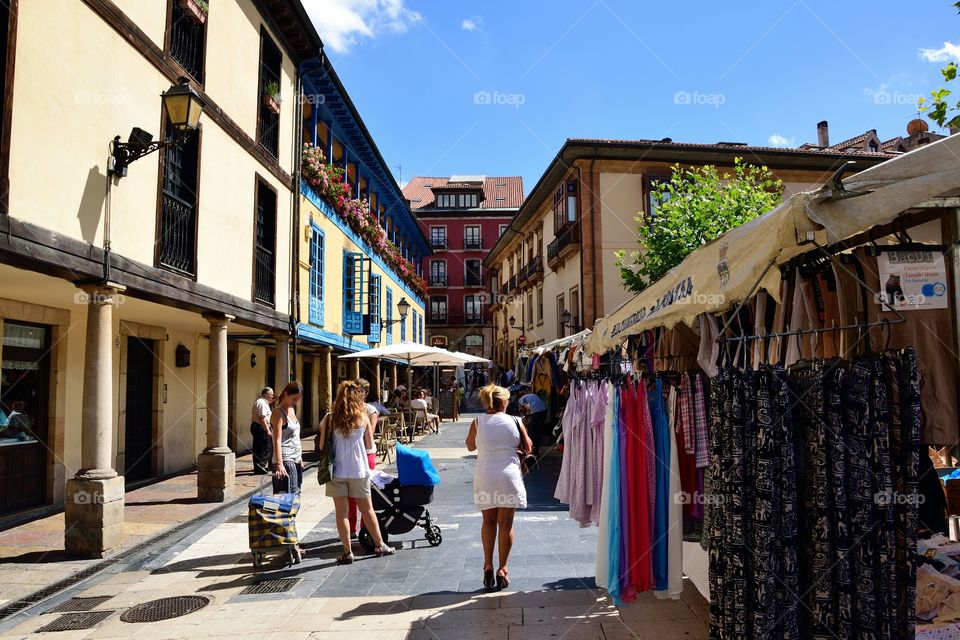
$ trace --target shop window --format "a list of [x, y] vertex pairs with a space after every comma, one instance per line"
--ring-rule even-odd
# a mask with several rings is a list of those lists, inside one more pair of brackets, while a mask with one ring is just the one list
[[310, 249], [310, 278], [309, 301], [309, 322], [322, 327], [324, 321], [324, 270], [325, 236], [319, 228], [314, 226], [312, 230]]
[[203, 84], [206, 26], [208, 21], [200, 22], [195, 20], [181, 2], [170, 2], [171, 11], [168, 50], [171, 57], [198, 83]]
[[3, 357], [0, 373], [0, 513], [7, 513], [42, 504], [46, 498], [47, 454], [47, 430], [50, 375], [49, 363], [50, 331], [49, 327], [4, 320], [2, 341]]
[[194, 276], [196, 272], [197, 189], [199, 174], [200, 130], [188, 133], [183, 145], [169, 145], [163, 151], [161, 171], [161, 187], [160, 218], [156, 248], [159, 266], [187, 276]]
[[277, 193], [262, 180], [257, 180], [256, 187], [256, 219], [254, 283], [254, 301], [273, 306], [275, 300], [276, 258], [275, 254], [276, 244]]
[[260, 44], [260, 57], [258, 121], [258, 139], [260, 146], [276, 159], [279, 155], [280, 115], [274, 111], [264, 98], [268, 93], [268, 88], [279, 87], [281, 81], [282, 55], [279, 49], [266, 32], [262, 28]]

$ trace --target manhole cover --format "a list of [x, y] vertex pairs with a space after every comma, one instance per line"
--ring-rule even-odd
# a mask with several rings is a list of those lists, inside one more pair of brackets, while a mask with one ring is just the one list
[[114, 596], [98, 596], [96, 597], [75, 597], [63, 602], [56, 606], [45, 611], [44, 614], [55, 613], [83, 612], [92, 610], [110, 599]]
[[203, 608], [210, 603], [210, 599], [204, 596], [191, 595], [163, 598], [140, 604], [130, 608], [121, 615], [121, 620], [130, 623], [145, 623], [165, 620], [186, 615]]
[[52, 622], [38, 629], [36, 633], [92, 629], [92, 628], [109, 617], [113, 612], [111, 609], [106, 611], [78, 612], [65, 614], [60, 616]]
[[242, 595], [261, 594], [281, 593], [289, 591], [300, 582], [301, 578], [281, 578], [277, 579], [263, 580], [249, 586], [239, 593]]

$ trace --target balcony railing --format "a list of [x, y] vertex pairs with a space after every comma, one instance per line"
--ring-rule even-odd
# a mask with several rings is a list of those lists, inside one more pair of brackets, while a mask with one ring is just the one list
[[445, 275], [440, 276], [432, 275], [429, 279], [429, 287], [447, 287], [447, 276]]
[[518, 281], [517, 276], [514, 276], [510, 278], [509, 283], [509, 290], [513, 290], [517, 288]]
[[192, 276], [196, 273], [195, 264], [196, 230], [194, 205], [183, 200], [165, 191], [162, 195], [162, 208], [158, 244], [159, 262], [161, 266], [185, 275]]
[[518, 280], [522, 283], [538, 276], [542, 276], [543, 270], [543, 263], [542, 256], [537, 256], [521, 268]]
[[565, 249], [579, 245], [580, 240], [579, 227], [577, 222], [562, 229], [557, 237], [548, 245], [547, 251], [548, 263], [560, 258]]
[[198, 24], [187, 16], [185, 11], [177, 1], [173, 3], [170, 37], [170, 55], [175, 60], [198, 82], [203, 82], [203, 63], [205, 28], [205, 24]]
[[464, 250], [478, 250], [482, 249], [482, 244], [480, 239], [472, 238], [465, 238], [464, 243]]
[[445, 238], [441, 239], [437, 238], [433, 238], [430, 242], [431, 248], [435, 250], [445, 250], [447, 247], [447, 241]]
[[506, 281], [502, 283], [501, 288], [501, 292], [504, 296], [505, 295], [509, 294], [510, 290], [511, 290], [509, 281]]
[[482, 279], [480, 275], [474, 274], [466, 274], [464, 278], [464, 287], [482, 287]]
[[446, 325], [452, 325], [473, 324], [483, 322], [483, 312], [474, 313], [468, 312], [466, 313], [429, 314], [427, 323], [435, 325], [441, 324]]
[[256, 262], [254, 296], [255, 301], [266, 304], [273, 305], [275, 300], [275, 266], [273, 252], [266, 248], [258, 246], [256, 248]]

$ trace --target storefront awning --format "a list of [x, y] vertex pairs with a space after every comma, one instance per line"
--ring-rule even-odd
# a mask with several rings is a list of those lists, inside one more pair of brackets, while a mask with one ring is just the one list
[[[905, 210], [960, 187], [960, 135], [953, 135], [866, 170], [842, 181], [847, 197], [834, 185], [828, 184], [815, 191], [796, 194], [775, 209], [726, 233], [691, 253], [684, 261], [642, 292], [596, 323], [587, 346], [588, 352], [601, 354], [620, 345], [627, 337], [653, 327], [672, 327], [681, 322], [691, 325], [700, 312], [716, 313], [727, 310], [750, 296], [752, 291], [763, 288], [778, 301], [780, 272], [770, 266], [782, 264], [810, 249], [801, 242], [811, 237], [825, 245], [863, 233], [876, 226], [892, 222]], [[852, 194], [867, 191], [865, 195]]]

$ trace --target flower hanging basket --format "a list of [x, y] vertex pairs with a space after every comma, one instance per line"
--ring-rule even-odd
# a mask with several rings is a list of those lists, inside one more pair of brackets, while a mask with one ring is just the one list
[[190, 19], [197, 24], [202, 24], [206, 21], [208, 13], [208, 6], [206, 3], [199, 0], [179, 0], [180, 5]]

